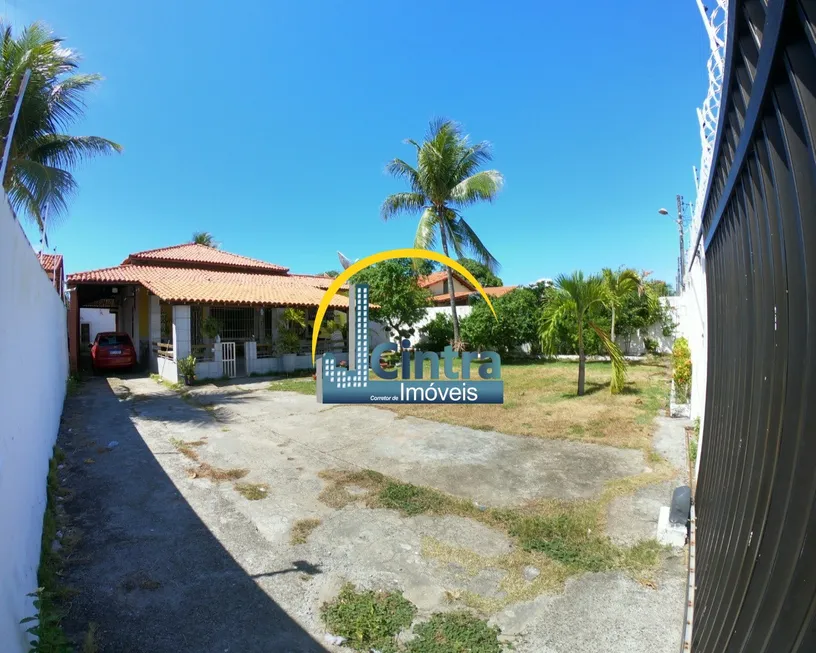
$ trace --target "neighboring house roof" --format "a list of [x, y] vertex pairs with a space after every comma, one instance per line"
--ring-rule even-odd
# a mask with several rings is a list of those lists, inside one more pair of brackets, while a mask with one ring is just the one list
[[[288, 276], [302, 279], [304, 282], [312, 284], [316, 287], [324, 289], [328, 289], [330, 285], [334, 280], [334, 278], [327, 275], [314, 275], [290, 273]], [[348, 283], [345, 283], [340, 286], [340, 290], [348, 290], [349, 288]]]
[[[484, 289], [486, 294], [491, 298], [500, 297], [508, 293], [517, 288], [517, 286], [502, 286], [500, 287], [485, 287]], [[479, 294], [478, 291], [461, 291], [453, 294], [456, 301], [467, 299], [468, 297]], [[433, 297], [432, 300], [435, 304], [445, 305], [449, 303], [449, 293], [438, 295]]]
[[[68, 283], [73, 286], [79, 284], [140, 284], [165, 302], [190, 304], [207, 303], [232, 305], [285, 306], [311, 307], [319, 305], [332, 279], [320, 276], [288, 274], [286, 268], [217, 250], [201, 245], [184, 245], [128, 255], [122, 265], [68, 275]], [[348, 298], [337, 294], [330, 302], [329, 307], [343, 309], [348, 307]], [[182, 260], [179, 256], [187, 256], [189, 260]]]
[[40, 254], [39, 258], [42, 268], [48, 272], [55, 272], [63, 263], [63, 256], [56, 254]]
[[130, 254], [121, 264], [123, 265], [140, 263], [157, 264], [199, 264], [204, 267], [235, 268], [275, 271], [281, 273], [288, 271], [286, 267], [247, 257], [226, 252], [216, 248], [194, 243], [187, 243], [179, 245]]
[[[447, 281], [447, 270], [443, 270], [418, 278], [418, 285], [422, 288], [427, 288], [437, 283]], [[453, 275], [458, 281], [471, 290], [475, 290], [472, 284], [454, 270]]]

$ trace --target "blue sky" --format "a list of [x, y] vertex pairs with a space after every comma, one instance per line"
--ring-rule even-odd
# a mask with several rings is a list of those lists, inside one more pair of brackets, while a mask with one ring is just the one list
[[187, 242], [195, 230], [211, 231], [224, 249], [290, 266], [293, 271], [315, 273], [338, 267], [336, 249], [354, 258], [413, 243], [414, 218], [385, 223], [378, 216], [383, 197], [404, 187], [382, 172], [389, 158], [413, 156], [405, 137], [421, 138], [429, 120], [439, 115], [460, 121], [472, 138], [493, 143], [494, 166], [506, 176], [505, 188], [495, 203], [470, 209], [465, 216], [502, 265], [500, 276], [511, 285], [578, 269], [589, 271], [626, 264], [674, 282], [677, 252], [677, 225], [656, 213], [663, 206], [673, 211], [677, 192], [694, 199], [692, 166], [699, 163], [700, 145], [695, 112], [706, 92], [707, 39], [694, 2], [582, 2], [347, 2], [208, 2], [4, 0], [3, 9], [14, 26], [40, 18], [84, 56], [83, 72], [101, 72], [107, 79], [88, 99], [87, 117], [73, 132], [109, 137], [125, 146], [124, 155], [89, 161], [75, 174], [81, 186], [66, 220], [49, 233], [50, 244], [65, 255], [68, 272], [116, 265], [130, 252]]

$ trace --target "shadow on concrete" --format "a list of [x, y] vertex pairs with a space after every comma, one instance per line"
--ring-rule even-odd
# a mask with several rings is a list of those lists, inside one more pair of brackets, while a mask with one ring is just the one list
[[254, 579], [264, 577], [269, 577], [289, 573], [300, 572], [312, 576], [323, 573], [319, 565], [315, 565], [303, 560], [297, 560], [292, 562], [292, 567], [284, 569], [250, 576]]
[[[120, 402], [103, 379], [93, 379], [85, 383], [77, 395], [67, 399], [58, 444], [66, 453], [65, 467], [58, 473], [72, 493], [62, 504], [81, 537], [68, 558], [64, 574], [65, 584], [79, 592], [70, 598], [64, 625], [70, 636], [79, 640], [92, 622], [98, 625], [98, 653], [215, 653], [322, 652], [326, 651], [270, 597], [229, 553], [178, 490], [132, 424], [125, 404]], [[246, 546], [258, 551], [270, 546], [253, 527], [232, 515], [228, 528]], [[278, 572], [320, 573], [320, 569], [304, 561], [295, 561], [292, 568]], [[114, 439], [120, 444], [107, 454], [97, 455], [96, 446]]]

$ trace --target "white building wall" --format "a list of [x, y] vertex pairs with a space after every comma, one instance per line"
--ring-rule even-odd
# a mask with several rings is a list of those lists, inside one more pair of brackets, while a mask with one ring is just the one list
[[[0, 320], [0, 414], [2, 421], [0, 432], [0, 577], [0, 641], [4, 653], [22, 653], [29, 650], [21, 619], [34, 615], [32, 600], [25, 595], [36, 590], [43, 516], [45, 507], [48, 464], [57, 435], [68, 375], [67, 320], [66, 308], [40, 264], [18, 222], [13, 218], [4, 195], [0, 191], [0, 314], [9, 318]], [[19, 346], [21, 334], [35, 346]]]
[[658, 353], [666, 354], [671, 353], [675, 339], [682, 336], [687, 337], [684, 329], [686, 324], [684, 318], [686, 308], [682, 297], [660, 297], [660, 302], [669, 307], [669, 311], [676, 326], [674, 332], [668, 336], [663, 335], [663, 327], [660, 323], [654, 324], [645, 329], [639, 329], [633, 334], [629, 336], [616, 335], [616, 343], [626, 355], [638, 356], [646, 353], [645, 339], [649, 338], [657, 342], [657, 349]]
[[[443, 295], [449, 295], [449, 291], [444, 290], [445, 279], [427, 287], [433, 296]], [[454, 293], [463, 292], [470, 292], [473, 290], [463, 284], [454, 276]]]
[[102, 332], [116, 331], [116, 315], [111, 313], [109, 309], [89, 308], [80, 308], [80, 324], [89, 324], [89, 332], [90, 344], [94, 341], [96, 334]]
[[[440, 313], [452, 316], [451, 307], [448, 305], [446, 306], [427, 307], [425, 315], [421, 320], [414, 325], [415, 333], [409, 340], [411, 341], [411, 346], [416, 346], [421, 339], [420, 331], [422, 327], [430, 322]], [[456, 313], [460, 321], [472, 312], [473, 307], [469, 305], [456, 306]]]

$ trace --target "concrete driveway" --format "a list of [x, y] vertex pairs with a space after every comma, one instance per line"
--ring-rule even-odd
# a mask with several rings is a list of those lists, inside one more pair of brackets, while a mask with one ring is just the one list
[[[646, 469], [641, 452], [594, 445], [519, 437], [407, 418], [377, 408], [318, 406], [313, 396], [267, 391], [267, 383], [197, 388], [186, 401], [148, 378], [118, 380], [93, 379], [67, 404], [59, 445], [68, 453], [63, 484], [76, 493], [65, 507], [83, 535], [66, 580], [79, 591], [66, 623], [77, 634], [93, 621], [100, 625], [100, 651], [200, 652], [341, 651], [326, 642], [318, 608], [347, 580], [365, 588], [399, 588], [423, 613], [451, 609], [451, 588], [496, 596], [501, 570], [489, 570], [467, 579], [453, 567], [423, 554], [423, 543], [432, 540], [488, 557], [506, 554], [516, 546], [504, 533], [460, 516], [401, 516], [395, 511], [350, 505], [335, 511], [318, 498], [326, 483], [317, 474], [328, 469], [372, 469], [407, 482], [427, 486], [489, 506], [514, 506], [536, 498], [578, 499], [596, 497], [607, 480], [638, 474]], [[683, 554], [669, 556], [652, 589], [619, 572], [588, 574], [569, 580], [564, 590], [503, 607], [491, 616], [519, 652], [641, 651], [673, 653], [679, 649], [685, 587]], [[653, 536], [658, 506], [669, 501], [672, 483], [645, 489], [610, 506], [610, 535], [621, 541]], [[242, 482], [267, 484], [267, 498], [247, 501], [229, 482], [216, 483], [189, 473], [197, 464], [178, 451], [180, 441], [195, 441], [198, 460], [217, 468], [250, 470]], [[321, 521], [305, 544], [289, 544], [293, 524], [311, 517]], [[676, 443], [669, 433], [666, 453], [676, 453]]]

